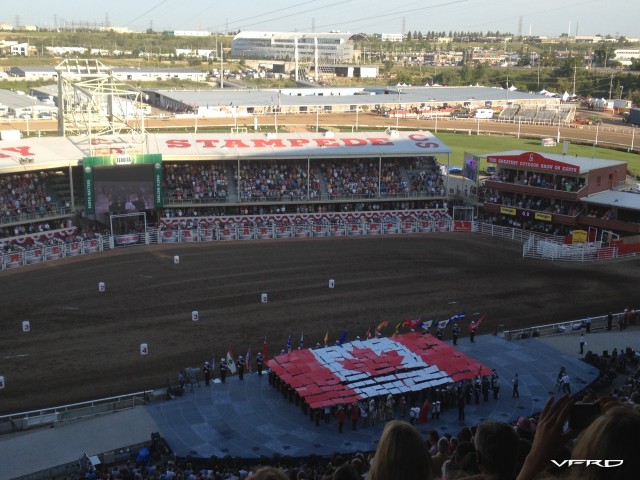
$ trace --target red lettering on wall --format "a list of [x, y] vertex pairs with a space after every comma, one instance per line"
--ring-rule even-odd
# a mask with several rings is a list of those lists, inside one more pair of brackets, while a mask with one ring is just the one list
[[23, 146], [21, 147], [11, 147], [1, 149], [3, 150], [11, 152], [15, 152], [21, 155], [22, 156], [33, 156], [34, 154], [29, 150], [30, 146]]
[[115, 147], [110, 147], [108, 150], [110, 155], [111, 154], [121, 154], [125, 153], [124, 149], [123, 148]]
[[249, 148], [250, 146], [242, 141], [243, 140], [235, 140], [231, 139], [229, 140], [225, 140], [225, 146], [229, 148], [235, 147], [240, 148]]
[[182, 140], [167, 140], [166, 143], [167, 147], [172, 148], [187, 148], [191, 146], [188, 140], [184, 139], [180, 139]]
[[255, 147], [266, 147], [271, 146], [280, 148], [284, 148], [285, 146], [282, 139], [267, 139], [269, 140], [261, 139], [255, 139], [253, 142]]
[[290, 142], [291, 146], [294, 147], [299, 147], [305, 144], [309, 144], [309, 140], [305, 139], [291, 139]]
[[365, 145], [367, 144], [366, 140], [362, 139], [351, 138], [347, 138], [343, 139], [344, 146], [358, 146]]
[[428, 140], [430, 138], [423, 134], [419, 133], [415, 134], [410, 134], [409, 137], [411, 140], [418, 141]]
[[387, 138], [369, 138], [369, 141], [374, 145], [393, 145], [393, 142], [391, 141]]
[[321, 138], [319, 139], [315, 139], [317, 145], [319, 146], [323, 146], [327, 147], [329, 146], [333, 147], [335, 146], [339, 146], [339, 144], [336, 139], [326, 138]]
[[195, 143], [200, 143], [205, 148], [212, 148], [218, 146], [215, 144], [219, 143], [219, 140], [215, 139], [199, 139], [195, 141], [197, 142]]

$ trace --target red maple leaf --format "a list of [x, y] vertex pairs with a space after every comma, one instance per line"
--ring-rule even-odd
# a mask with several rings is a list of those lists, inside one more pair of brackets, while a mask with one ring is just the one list
[[395, 351], [383, 351], [379, 356], [371, 348], [354, 348], [350, 354], [355, 358], [346, 358], [339, 361], [345, 369], [357, 372], [366, 373], [372, 376], [376, 376], [396, 371], [402, 366], [404, 357], [399, 354]]

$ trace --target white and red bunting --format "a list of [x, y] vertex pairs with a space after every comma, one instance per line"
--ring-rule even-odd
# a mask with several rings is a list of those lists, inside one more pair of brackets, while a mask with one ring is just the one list
[[381, 395], [398, 394], [437, 386], [490, 373], [490, 369], [433, 336], [419, 333], [410, 333], [393, 337], [354, 341], [346, 344], [313, 350], [298, 350], [273, 358], [267, 364], [279, 378], [294, 389], [312, 408], [316, 408], [357, 401]]

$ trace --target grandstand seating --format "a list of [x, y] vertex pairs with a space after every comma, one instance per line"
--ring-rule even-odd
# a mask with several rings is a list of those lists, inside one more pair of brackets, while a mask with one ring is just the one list
[[541, 124], [545, 124], [549, 125], [554, 123], [556, 121], [557, 111], [554, 109], [542, 109], [538, 111], [534, 122]]
[[181, 163], [164, 165], [164, 186], [168, 202], [171, 203], [176, 200], [186, 200], [203, 203], [212, 203], [220, 200], [224, 201], [228, 196], [228, 188], [227, 173], [225, 167], [220, 167], [215, 163]]
[[[307, 170], [306, 165], [299, 162], [261, 162], [257, 163], [247, 162], [240, 167], [240, 171], [234, 170], [234, 177], [239, 178], [240, 196], [242, 200], [262, 201], [303, 200], [308, 198], [307, 185]], [[319, 187], [317, 179], [313, 176], [310, 189], [315, 197], [318, 193]]]
[[[56, 184], [59, 179], [68, 184], [68, 174], [63, 171], [50, 170], [42, 172], [26, 172], [0, 176], [0, 237], [8, 237], [39, 232], [56, 228], [59, 222], [55, 217], [65, 217], [70, 213], [68, 201], [59, 201], [55, 189], [50, 188], [50, 184]], [[48, 221], [42, 221], [45, 217]]]
[[509, 106], [502, 110], [498, 118], [501, 121], [512, 121], [518, 112], [521, 106], [517, 105], [512, 105], [514, 106]]
[[535, 119], [537, 115], [537, 108], [526, 108], [522, 107], [517, 113], [514, 117], [514, 120], [519, 122], [531, 124], [535, 123]]

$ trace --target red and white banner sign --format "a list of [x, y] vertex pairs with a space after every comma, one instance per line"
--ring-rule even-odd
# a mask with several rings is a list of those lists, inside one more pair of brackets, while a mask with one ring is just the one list
[[472, 378], [480, 374], [490, 374], [490, 369], [430, 335], [412, 333], [389, 338], [358, 340], [347, 344], [312, 350], [299, 350], [276, 357], [268, 362], [269, 366], [280, 379], [294, 388], [301, 397], [313, 408], [352, 402], [382, 395], [399, 394]]

